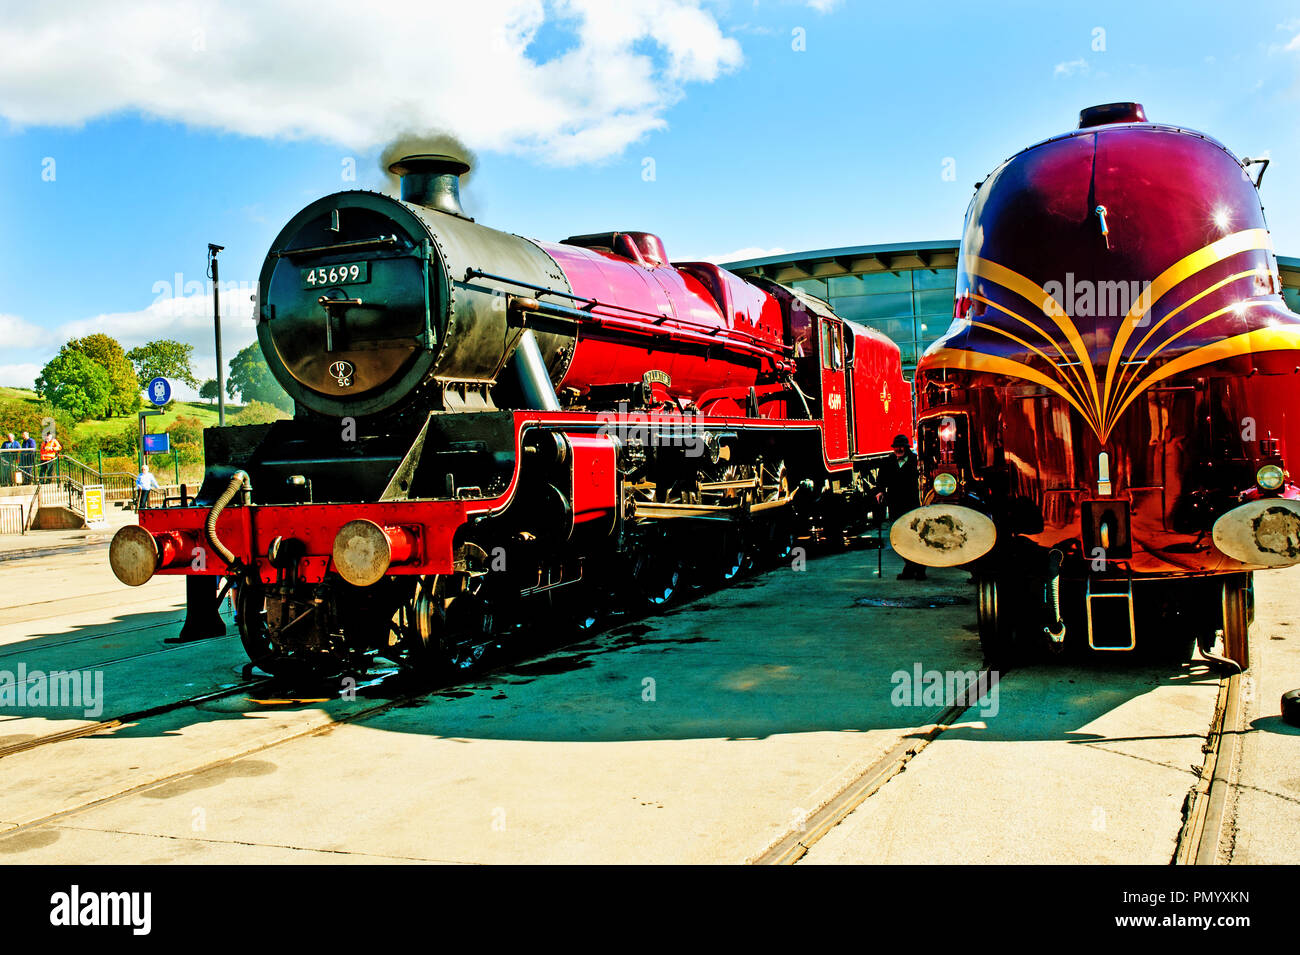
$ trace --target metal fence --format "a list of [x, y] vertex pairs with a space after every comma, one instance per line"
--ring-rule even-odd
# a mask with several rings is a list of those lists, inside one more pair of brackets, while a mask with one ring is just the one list
[[27, 529], [27, 517], [23, 502], [14, 503], [0, 503], [0, 534], [24, 534]]
[[[38, 451], [31, 449], [0, 449], [0, 487], [17, 487], [31, 490], [31, 497], [19, 502], [4, 501], [0, 506], [0, 533], [25, 533], [30, 527], [40, 507], [64, 507], [85, 518], [85, 487], [97, 485], [102, 486], [104, 505], [119, 502], [128, 509], [137, 509], [139, 497], [136, 487], [137, 475], [122, 471], [102, 472], [68, 455], [60, 455], [49, 461], [39, 462]], [[149, 508], [173, 506], [181, 502], [180, 485], [164, 484], [152, 492], [149, 499]]]

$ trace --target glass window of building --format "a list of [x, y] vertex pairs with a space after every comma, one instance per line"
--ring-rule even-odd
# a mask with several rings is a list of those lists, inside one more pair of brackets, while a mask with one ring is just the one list
[[[834, 250], [835, 255], [812, 256], [815, 266], [809, 266], [810, 254], [789, 257], [788, 264], [766, 260], [760, 267], [740, 268], [741, 274], [752, 274], [751, 269], [827, 301], [839, 316], [882, 332], [899, 346], [905, 375], [912, 376], [917, 358], [933, 342], [946, 333], [951, 321], [956, 281], [956, 243], [926, 243], [914, 251], [902, 246], [865, 246], [860, 249]], [[876, 264], [883, 261], [887, 268], [857, 271], [843, 266], [858, 262]], [[796, 277], [788, 272], [807, 274], [810, 267], [816, 267], [817, 277]], [[937, 257], [945, 267], [929, 267]]]

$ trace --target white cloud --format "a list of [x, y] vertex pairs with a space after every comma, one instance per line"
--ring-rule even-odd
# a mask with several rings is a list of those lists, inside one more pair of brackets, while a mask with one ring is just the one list
[[15, 364], [0, 364], [0, 386], [4, 386], [31, 389], [36, 378], [43, 366], [30, 363], [19, 363]]
[[[59, 343], [71, 338], [102, 332], [118, 340], [126, 351], [153, 340], [170, 339], [194, 346], [194, 372], [199, 381], [216, 376], [213, 295], [206, 291], [202, 293], [177, 296], [161, 295], [146, 308], [136, 311], [104, 314], [66, 323], [59, 328], [56, 336]], [[236, 288], [234, 283], [222, 282], [222, 323], [223, 361], [227, 366], [236, 353], [257, 339], [251, 288]], [[181, 398], [195, 398], [198, 394], [175, 382]]]
[[[251, 136], [320, 139], [356, 149], [373, 149], [405, 130], [447, 130], [477, 149], [536, 153], [555, 162], [580, 162], [612, 156], [653, 129], [664, 127], [663, 111], [682, 96], [685, 83], [708, 83], [741, 63], [741, 48], [695, 0], [488, 0], [458, 5], [452, 17], [442, 3], [390, 2], [377, 7], [354, 0], [288, 0], [269, 6], [246, 0], [137, 0], [110, 4], [95, 0], [9, 6], [0, 22], [0, 115], [18, 124], [76, 125], [123, 110]], [[548, 19], [561, 38], [559, 54], [542, 61], [531, 47]]]
[[0, 347], [13, 349], [37, 347], [46, 343], [50, 337], [46, 330], [17, 316], [4, 314], [0, 314]]
[[825, 14], [836, 8], [839, 4], [840, 0], [806, 0], [807, 6], [819, 13]]
[[1055, 65], [1053, 72], [1055, 76], [1071, 76], [1077, 73], [1086, 73], [1089, 69], [1089, 65], [1085, 58], [1080, 58], [1066, 62], [1061, 62]]
[[771, 248], [751, 247], [744, 247], [722, 255], [704, 256], [702, 260], [719, 264], [741, 261], [782, 254], [788, 250], [778, 247]]

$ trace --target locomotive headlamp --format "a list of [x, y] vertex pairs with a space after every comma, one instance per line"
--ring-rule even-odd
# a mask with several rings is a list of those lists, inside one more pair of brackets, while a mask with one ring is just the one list
[[936, 493], [942, 496], [949, 496], [956, 491], [958, 484], [957, 478], [953, 474], [946, 472], [941, 472], [934, 477], [933, 482], [933, 487]]
[[1281, 467], [1269, 464], [1258, 469], [1256, 476], [1257, 485], [1263, 490], [1272, 491], [1280, 489], [1284, 482], [1285, 474]]

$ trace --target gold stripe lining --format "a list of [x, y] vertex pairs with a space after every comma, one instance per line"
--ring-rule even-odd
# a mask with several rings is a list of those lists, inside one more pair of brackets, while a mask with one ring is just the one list
[[[1249, 229], [1228, 235], [1184, 257], [1165, 270], [1154, 280], [1146, 293], [1133, 303], [1121, 324], [1111, 348], [1104, 384], [1104, 391], [1109, 405], [1110, 390], [1119, 355], [1141, 317], [1167, 292], [1185, 279], [1226, 258], [1239, 252], [1272, 248], [1267, 229]], [[1102, 419], [1106, 418], [1106, 407], [1102, 406]]]
[[[1247, 271], [1239, 272], [1218, 282], [1194, 296], [1172, 310], [1148, 330], [1146, 334], [1129, 353], [1128, 360], [1135, 360], [1138, 353], [1156, 331], [1167, 322], [1189, 306], [1227, 285], [1244, 277], [1255, 275], [1259, 269], [1252, 269]], [[1126, 386], [1124, 382], [1124, 372], [1121, 368], [1115, 383], [1114, 397], [1117, 402], [1121, 399], [1126, 387], [1131, 387], [1141, 373], [1137, 365], [1132, 371]], [[1158, 348], [1147, 356], [1148, 361], [1159, 349]]]

